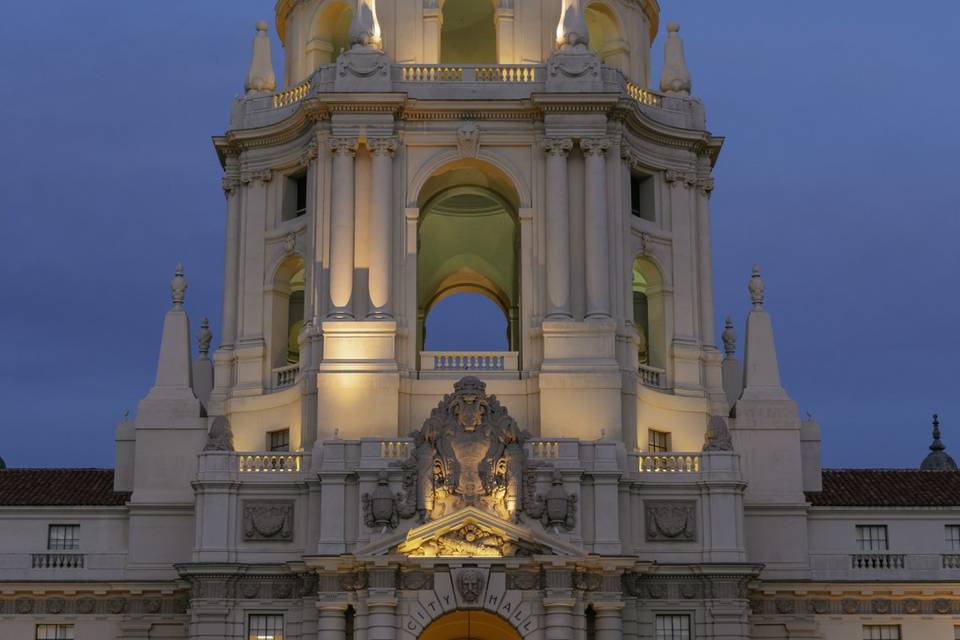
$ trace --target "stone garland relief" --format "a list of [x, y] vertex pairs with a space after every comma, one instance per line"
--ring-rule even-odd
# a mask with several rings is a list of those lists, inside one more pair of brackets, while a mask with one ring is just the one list
[[695, 542], [697, 537], [696, 526], [696, 501], [644, 501], [646, 538], [647, 542]]
[[291, 541], [293, 537], [294, 506], [292, 501], [244, 501], [242, 512], [243, 539], [249, 541]]
[[186, 612], [189, 600], [184, 596], [165, 598], [157, 595], [142, 598], [114, 597], [105, 598], [79, 597], [41, 597], [35, 598], [21, 597], [10, 599], [0, 599], [0, 615], [21, 614], [75, 615], [106, 614], [143, 614], [154, 615], [164, 612], [182, 614]]

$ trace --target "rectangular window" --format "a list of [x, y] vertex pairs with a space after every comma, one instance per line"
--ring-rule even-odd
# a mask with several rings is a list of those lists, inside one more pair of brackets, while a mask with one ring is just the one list
[[947, 549], [953, 551], [960, 551], [960, 525], [945, 525], [945, 540]]
[[268, 432], [268, 451], [289, 451], [289, 429]]
[[864, 625], [863, 630], [863, 640], [901, 640], [901, 630], [900, 625]]
[[867, 552], [886, 551], [889, 549], [887, 532], [887, 525], [856, 525], [858, 547], [860, 551], [869, 551]]
[[289, 220], [302, 216], [306, 213], [307, 205], [307, 177], [305, 173], [286, 177], [284, 194], [283, 211], [282, 220]]
[[74, 625], [70, 624], [37, 624], [35, 632], [35, 640], [74, 640]]
[[650, 429], [648, 432], [648, 452], [665, 452], [670, 451], [670, 433]]
[[954, 636], [955, 640], [960, 640], [960, 625], [955, 625], [954, 628]]
[[691, 640], [690, 621], [690, 615], [656, 615], [655, 622], [655, 640]]
[[630, 186], [631, 190], [631, 212], [634, 216], [651, 221], [655, 221], [654, 200], [653, 186], [654, 182], [651, 176], [647, 176], [638, 174], [631, 174]]
[[284, 636], [284, 618], [282, 614], [250, 614], [248, 621], [248, 640], [283, 640]]
[[49, 525], [47, 546], [48, 550], [75, 550], [79, 549], [79, 525], [61, 525]]

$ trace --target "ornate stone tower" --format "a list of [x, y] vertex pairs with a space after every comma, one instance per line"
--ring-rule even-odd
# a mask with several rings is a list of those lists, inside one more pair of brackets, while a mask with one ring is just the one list
[[[345, 438], [401, 436], [420, 423], [453, 381], [468, 372], [483, 379], [526, 430], [541, 436], [611, 437], [631, 450], [645, 445], [649, 429], [670, 430], [674, 449], [697, 449], [709, 415], [728, 413], [714, 331], [709, 224], [710, 173], [723, 141], [705, 130], [703, 105], [693, 97], [676, 24], [669, 27], [660, 93], [651, 92], [649, 52], [660, 21], [654, 0], [437, 2], [282, 0], [276, 6], [286, 88], [276, 93], [265, 23], [259, 24], [245, 95], [234, 103], [229, 131], [214, 141], [225, 170], [227, 225], [223, 326], [209, 410], [230, 417], [240, 447], [255, 448], [269, 430], [289, 428], [291, 446], [307, 449], [336, 433]], [[496, 302], [509, 322], [508, 351], [425, 352], [424, 320], [438, 300], [458, 291], [476, 291]]]

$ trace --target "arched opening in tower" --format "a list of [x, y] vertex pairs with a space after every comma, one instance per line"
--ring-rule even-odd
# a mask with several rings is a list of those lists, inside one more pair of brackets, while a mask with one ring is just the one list
[[440, 60], [440, 64], [497, 64], [497, 39], [493, 3], [488, 0], [445, 0], [442, 6], [442, 18]]

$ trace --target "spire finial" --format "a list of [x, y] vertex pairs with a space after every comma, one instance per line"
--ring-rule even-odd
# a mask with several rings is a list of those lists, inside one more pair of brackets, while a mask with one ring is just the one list
[[754, 309], [762, 309], [764, 301], [765, 285], [761, 277], [759, 266], [755, 264], [752, 269], [752, 275], [748, 287]]
[[254, 41], [252, 58], [245, 84], [245, 89], [248, 94], [260, 92], [273, 92], [276, 88], [276, 81], [271, 58], [271, 44], [268, 32], [269, 26], [265, 21], [259, 21], [256, 25], [256, 35]]
[[686, 64], [683, 43], [679, 35], [680, 25], [676, 22], [670, 22], [667, 26], [667, 37], [665, 43], [663, 69], [660, 86], [661, 91], [669, 95], [678, 95], [689, 96], [691, 91], [691, 81], [689, 72]]
[[203, 357], [207, 356], [213, 335], [209, 328], [209, 321], [207, 317], [204, 317], [202, 321], [201, 327], [198, 333], [198, 346], [199, 354]]
[[737, 335], [733, 323], [732, 318], [728, 315], [725, 320], [725, 328], [721, 335], [724, 346], [725, 355], [732, 358], [736, 352]]
[[945, 450], [945, 446], [941, 440], [941, 434], [938, 414], [933, 414], [932, 433], [933, 440], [929, 447], [930, 452], [926, 457], [921, 464], [921, 470], [932, 470], [937, 471], [948, 470], [957, 471], [957, 465], [953, 459]]
[[381, 31], [376, 12], [375, 0], [357, 0], [357, 10], [353, 17], [349, 30], [349, 41], [351, 48], [378, 49], [382, 49]]
[[945, 447], [941, 440], [941, 435], [938, 414], [933, 414], [932, 433], [933, 441], [929, 447], [931, 451], [943, 451]]
[[183, 275], [184, 271], [182, 263], [178, 263], [176, 269], [175, 274], [170, 284], [171, 288], [173, 304], [174, 308], [182, 308], [185, 298], [185, 292], [187, 288], [187, 282]]
[[556, 45], [562, 50], [578, 50], [585, 51], [589, 41], [589, 35], [584, 13], [583, 0], [562, 0], [561, 14], [556, 31]]

